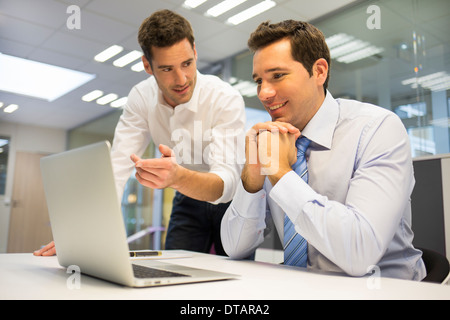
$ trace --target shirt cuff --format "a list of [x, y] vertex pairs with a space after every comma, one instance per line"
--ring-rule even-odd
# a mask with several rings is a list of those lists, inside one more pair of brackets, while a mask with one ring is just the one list
[[231, 205], [239, 214], [242, 218], [251, 219], [258, 219], [262, 216], [265, 216], [266, 206], [266, 193], [263, 189], [255, 193], [250, 193], [246, 191], [242, 184], [242, 180], [239, 180], [239, 183]]
[[212, 204], [216, 205], [222, 203], [227, 203], [231, 201], [233, 197], [233, 193], [235, 190], [233, 181], [232, 177], [230, 177], [229, 173], [221, 171], [211, 171], [208, 173], [212, 173], [220, 177], [223, 182], [223, 192], [221, 196], [217, 200], [209, 202]]
[[306, 203], [317, 199], [318, 195], [300, 176], [293, 171], [290, 171], [279, 180], [272, 189], [269, 195], [283, 210], [289, 217], [291, 221], [296, 221], [301, 213]]

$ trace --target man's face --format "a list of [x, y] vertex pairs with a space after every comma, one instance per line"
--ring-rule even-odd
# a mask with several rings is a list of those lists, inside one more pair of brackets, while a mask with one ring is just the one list
[[313, 76], [310, 76], [308, 72], [300, 62], [294, 60], [291, 53], [291, 44], [289, 39], [283, 39], [256, 51], [253, 61], [253, 77], [258, 86], [257, 90], [259, 99], [271, 116], [273, 121], [281, 121], [290, 123], [299, 129], [302, 130], [320, 107], [324, 98], [324, 94], [321, 82], [316, 71], [316, 63], [313, 67]]
[[166, 101], [170, 106], [175, 107], [181, 104], [187, 103], [192, 97], [197, 78], [197, 69], [196, 65], [197, 55], [195, 47], [193, 49], [187, 38], [171, 46], [162, 48], [152, 47], [152, 58], [151, 65], [144, 56], [143, 61], [147, 73], [154, 75], [159, 87], [161, 90]]

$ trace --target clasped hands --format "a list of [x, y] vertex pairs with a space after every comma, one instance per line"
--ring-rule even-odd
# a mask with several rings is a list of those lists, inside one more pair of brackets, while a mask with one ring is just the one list
[[288, 123], [282, 122], [267, 122], [263, 123], [258, 123], [249, 130], [246, 135], [246, 162], [241, 177], [243, 185], [247, 192], [254, 193], [262, 189], [266, 175], [274, 186], [283, 175], [292, 170], [292, 165], [297, 161], [297, 150], [295, 146], [295, 142], [301, 135], [299, 129]]
[[[262, 189], [265, 177], [267, 176], [273, 185], [286, 173], [292, 170], [292, 165], [297, 161], [297, 151], [295, 146], [295, 142], [301, 135], [299, 129], [288, 123], [282, 122], [270, 122], [258, 123], [249, 130], [246, 135], [246, 162], [241, 176], [245, 189], [249, 192], [256, 192]], [[164, 145], [160, 145], [159, 149], [162, 155], [161, 158], [149, 159], [141, 159], [135, 155], [131, 155], [131, 160], [135, 163], [137, 180], [143, 185], [155, 189], [160, 189], [168, 187], [177, 188], [176, 184], [178, 180], [177, 176], [181, 167], [177, 164], [173, 150]]]

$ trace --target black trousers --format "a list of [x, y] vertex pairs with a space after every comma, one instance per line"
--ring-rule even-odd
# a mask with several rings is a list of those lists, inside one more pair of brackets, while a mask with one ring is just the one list
[[207, 202], [195, 200], [180, 193], [176, 192], [173, 202], [173, 206], [168, 228], [165, 246], [165, 250], [176, 249], [180, 249], [205, 253], [209, 253], [213, 244], [216, 254], [221, 255], [226, 255], [221, 242], [220, 233], [220, 227], [222, 218], [230, 203], [214, 205]]

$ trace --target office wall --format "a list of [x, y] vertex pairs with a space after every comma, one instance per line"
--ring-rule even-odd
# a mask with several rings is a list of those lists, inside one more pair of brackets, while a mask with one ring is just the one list
[[37, 126], [19, 124], [4, 122], [0, 122], [0, 135], [10, 138], [11, 143], [9, 151], [5, 196], [0, 196], [0, 253], [6, 252], [10, 217], [10, 206], [12, 198], [13, 182], [14, 175], [16, 154], [17, 152], [38, 153], [49, 154], [61, 152], [66, 149], [66, 131], [61, 129], [36, 127]]
[[102, 117], [89, 122], [82, 125], [78, 127], [74, 128], [67, 133], [67, 149], [71, 149], [102, 141], [107, 140], [112, 143], [114, 135], [115, 128], [120, 117], [122, 113], [121, 109], [110, 113]]

